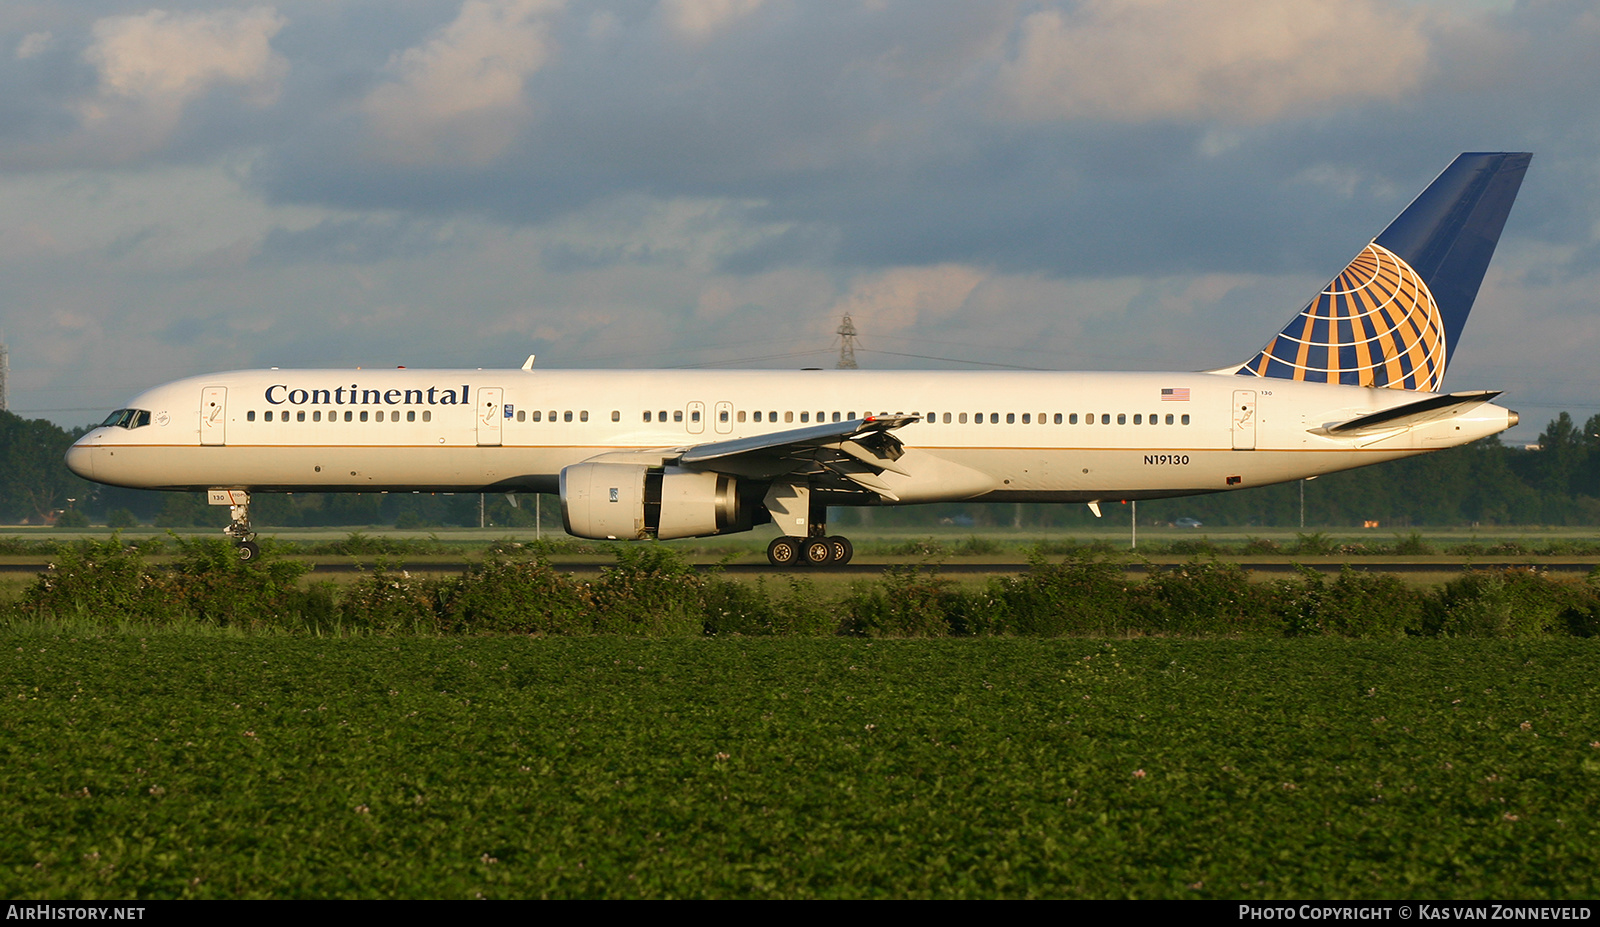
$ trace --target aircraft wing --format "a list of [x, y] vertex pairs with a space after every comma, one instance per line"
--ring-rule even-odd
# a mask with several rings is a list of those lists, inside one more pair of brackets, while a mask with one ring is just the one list
[[1397, 430], [1453, 417], [1469, 408], [1491, 401], [1502, 392], [1497, 390], [1461, 392], [1432, 396], [1340, 422], [1323, 424], [1311, 433], [1339, 437], [1361, 436]]
[[815, 487], [873, 491], [892, 500], [898, 498], [878, 476], [885, 471], [906, 474], [896, 463], [905, 454], [904, 444], [889, 432], [921, 419], [914, 415], [880, 415], [689, 447], [678, 456], [676, 463], [686, 468], [718, 472], [758, 480], [773, 480], [783, 477], [804, 477]]

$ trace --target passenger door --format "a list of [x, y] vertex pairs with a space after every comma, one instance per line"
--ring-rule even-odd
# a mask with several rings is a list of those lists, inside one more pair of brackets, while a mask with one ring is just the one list
[[202, 445], [220, 446], [225, 444], [226, 396], [226, 387], [208, 387], [203, 389], [200, 419], [200, 439]]

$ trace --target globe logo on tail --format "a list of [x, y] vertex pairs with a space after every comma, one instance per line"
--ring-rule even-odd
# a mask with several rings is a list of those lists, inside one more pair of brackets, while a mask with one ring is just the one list
[[1412, 267], [1388, 249], [1374, 243], [1368, 246], [1278, 335], [1240, 371], [1260, 376], [1305, 381], [1437, 392], [1445, 372], [1447, 345], [1442, 314], [1426, 284]]

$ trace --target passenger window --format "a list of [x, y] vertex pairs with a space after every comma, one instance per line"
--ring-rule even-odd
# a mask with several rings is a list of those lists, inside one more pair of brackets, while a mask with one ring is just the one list
[[579, 418], [580, 422], [587, 422], [589, 418], [588, 412], [585, 410], [579, 412]]
[[348, 410], [344, 411], [344, 421], [349, 422], [353, 421], [353, 412]]
[[942, 423], [951, 423], [952, 418], [951, 413], [945, 412], [942, 416]]
[[984, 423], [984, 413], [975, 413], [973, 420], [975, 424], [980, 424]]
[[1075, 425], [1079, 423], [1079, 415], [1076, 413], [1071, 413], [1068, 418], [1068, 423]]
[[803, 424], [809, 422], [810, 413], [802, 411], [800, 415], [800, 420]]
[[657, 419], [658, 421], [664, 423], [667, 421], [667, 413], [665, 410], [661, 410], [658, 412]]
[[649, 424], [652, 420], [652, 413], [647, 410], [642, 413], [642, 421]]
[[762, 421], [762, 411], [755, 411], [753, 414], [753, 420], [758, 423]]
[[1121, 425], [1126, 423], [1126, 415], [1120, 412], [1117, 416], [1117, 424]]
[[319, 410], [317, 410], [312, 412], [312, 422], [320, 422], [322, 419], [322, 412]]
[[1174, 423], [1174, 415], [1170, 413], [1165, 415], [1165, 424], [1170, 425]]
[[1015, 413], [1006, 413], [1006, 424], [1016, 424], [1016, 417]]
[[737, 414], [737, 421], [740, 423], [744, 423], [746, 420], [746, 412], [741, 410]]
[[362, 410], [359, 415], [359, 419], [361, 422], [365, 422], [369, 421], [369, 414], [367, 410]]
[[[408, 410], [406, 414], [406, 421], [409, 423], [416, 421], [416, 414], [415, 410]], [[520, 422], [524, 414], [523, 412], [518, 412]]]
[[673, 421], [680, 424], [683, 420], [683, 414], [682, 410], [673, 410]]
[[990, 413], [990, 424], [999, 424], [999, 413]]
[[400, 419], [400, 414], [398, 410], [395, 410], [390, 412], [390, 422], [398, 422]]
[[[1055, 413], [1054, 418], [1054, 423], [1058, 425], [1063, 423], [1063, 415], [1060, 413]], [[1076, 420], [1076, 415], [1072, 415], [1072, 420], [1075, 424]]]
[[958, 419], [958, 423], [964, 424], [967, 423], [968, 418], [968, 414], [963, 412], [964, 413], [959, 413]]
[[273, 413], [270, 409], [264, 413], [264, 421], [273, 421]]
[[[516, 420], [520, 423], [526, 422], [526, 410], [518, 410], [516, 414]], [[408, 421], [414, 420], [414, 413], [408, 411]]]
[[534, 410], [531, 415], [531, 420], [536, 423], [541, 422], [542, 418], [542, 410]]
[[301, 410], [296, 412], [296, 422], [304, 422], [306, 419], [306, 415], [305, 411]]
[[841, 415], [838, 411], [831, 413], [831, 422], [837, 422], [841, 421]]
[[431, 410], [424, 410], [422, 413], [422, 419], [425, 423], [431, 421]]
[[729, 410], [725, 409], [718, 410], [719, 423], [727, 423], [730, 421]]
[[573, 421], [573, 414], [571, 410], [566, 410], [563, 414], [563, 421], [569, 423]]
[[792, 423], [794, 414], [792, 411], [786, 411], [784, 414], [784, 419], [785, 423]]
[[246, 420], [253, 423], [256, 419], [256, 412], [252, 410], [247, 412]]
[[690, 419], [691, 423], [699, 423], [701, 420], [701, 411], [698, 409], [693, 409], [690, 414]]
[[1136, 413], [1134, 416], [1133, 424], [1137, 425], [1142, 424], [1142, 416]]
[[768, 421], [774, 423], [778, 422], [778, 413], [775, 411], [768, 411]]
[[1158, 424], [1158, 414], [1151, 414], [1148, 419], [1150, 425], [1154, 425]]
[[1190, 425], [1190, 414], [1183, 414], [1181, 417], [1181, 425]]
[[[1022, 424], [1030, 424], [1030, 413], [1022, 413]], [[1043, 421], [1043, 417], [1041, 415], [1041, 422]]]

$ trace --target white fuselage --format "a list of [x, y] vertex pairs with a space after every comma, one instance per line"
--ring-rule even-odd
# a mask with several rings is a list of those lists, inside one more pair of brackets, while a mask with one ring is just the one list
[[132, 400], [129, 408], [149, 413], [147, 425], [98, 427], [79, 440], [67, 455], [72, 470], [98, 482], [146, 489], [288, 491], [460, 491], [555, 492], [562, 468], [603, 455], [653, 454], [872, 414], [905, 413], [924, 417], [894, 432], [918, 465], [887, 475], [901, 504], [961, 500], [1070, 502], [1165, 497], [1245, 488], [1322, 474], [1466, 443], [1511, 427], [1516, 414], [1487, 402], [1453, 418], [1352, 438], [1313, 433], [1319, 427], [1414, 401], [1427, 394], [1206, 373], [438, 370], [251, 370], [194, 377], [151, 389]]

